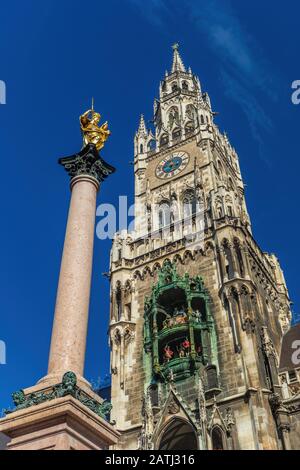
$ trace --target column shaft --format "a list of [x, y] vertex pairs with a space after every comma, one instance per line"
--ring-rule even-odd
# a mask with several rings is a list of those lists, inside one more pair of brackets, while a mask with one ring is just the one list
[[95, 179], [85, 175], [76, 177], [71, 183], [72, 187], [72, 192], [65, 239], [59, 279], [49, 361], [48, 375], [60, 375], [69, 370], [83, 376], [86, 342], [92, 269], [96, 200], [98, 184]]

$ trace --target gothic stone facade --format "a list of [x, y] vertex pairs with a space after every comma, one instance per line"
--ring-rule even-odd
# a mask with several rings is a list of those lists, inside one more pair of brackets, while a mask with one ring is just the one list
[[159, 99], [154, 101], [154, 131], [147, 130], [143, 116], [134, 140], [135, 202], [136, 220], [134, 232], [116, 234], [111, 253], [111, 298], [110, 331], [113, 418], [122, 436], [117, 449], [286, 449], [299, 445], [299, 440], [291, 439], [292, 428], [289, 408], [284, 404], [278, 372], [281, 339], [291, 320], [289, 297], [283, 274], [276, 256], [263, 252], [253, 237], [244, 195], [244, 187], [237, 154], [225, 134], [221, 133], [216, 125], [208, 94], [202, 92], [200, 81], [189, 68], [187, 72], [175, 46], [172, 69], [160, 84]]

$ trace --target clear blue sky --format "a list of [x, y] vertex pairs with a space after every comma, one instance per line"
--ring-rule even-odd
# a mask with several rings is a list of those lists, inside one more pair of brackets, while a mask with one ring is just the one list
[[[7, 344], [7, 365], [0, 365], [0, 408], [10, 405], [10, 394], [21, 387], [31, 386], [46, 373], [49, 345], [56, 291], [69, 199], [69, 182], [64, 170], [57, 163], [57, 158], [77, 152], [82, 145], [77, 118], [90, 104], [91, 96], [95, 97], [96, 106], [109, 121], [112, 135], [103, 152], [103, 157], [117, 168], [117, 173], [102, 185], [99, 200], [117, 204], [119, 194], [133, 196], [132, 154], [134, 133], [141, 113], [151, 120], [153, 100], [158, 93], [159, 81], [171, 64], [171, 45], [176, 41], [180, 42], [182, 59], [200, 78], [203, 89], [210, 93], [214, 110], [220, 113], [215, 120], [222, 130], [226, 130], [240, 157], [242, 171], [247, 187], [247, 201], [253, 224], [254, 235], [264, 250], [274, 252], [280, 257], [296, 312], [300, 310], [299, 277], [299, 127], [300, 107], [291, 104], [291, 82], [300, 78], [299, 63], [299, 1], [289, 0], [284, 3], [271, 1], [181, 0], [112, 0], [108, 1], [50, 0], [11, 0], [1, 4], [0, 27], [0, 78], [7, 84], [7, 105], [0, 105], [1, 205], [1, 221], [0, 242], [1, 250], [0, 295], [1, 307], [0, 338]], [[96, 240], [86, 370], [86, 377], [90, 380], [106, 374], [109, 369], [107, 331], [109, 311], [109, 282], [100, 274], [108, 269], [110, 242]]]

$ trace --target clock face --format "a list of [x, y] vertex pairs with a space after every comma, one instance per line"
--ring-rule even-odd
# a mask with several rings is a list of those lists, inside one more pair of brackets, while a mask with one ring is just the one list
[[164, 158], [158, 165], [156, 169], [156, 177], [163, 179], [171, 178], [175, 176], [183, 170], [187, 166], [189, 159], [189, 155], [185, 152], [177, 152], [168, 157]]

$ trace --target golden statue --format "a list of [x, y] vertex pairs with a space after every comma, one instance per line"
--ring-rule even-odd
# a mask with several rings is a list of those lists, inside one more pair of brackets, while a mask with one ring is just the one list
[[92, 100], [92, 108], [87, 111], [82, 115], [80, 117], [80, 121], [81, 129], [83, 136], [83, 140], [85, 145], [91, 144], [95, 145], [98, 151], [103, 148], [106, 141], [111, 132], [108, 129], [108, 123], [107, 121], [99, 127], [99, 122], [101, 118], [100, 114], [94, 111], [94, 105]]

